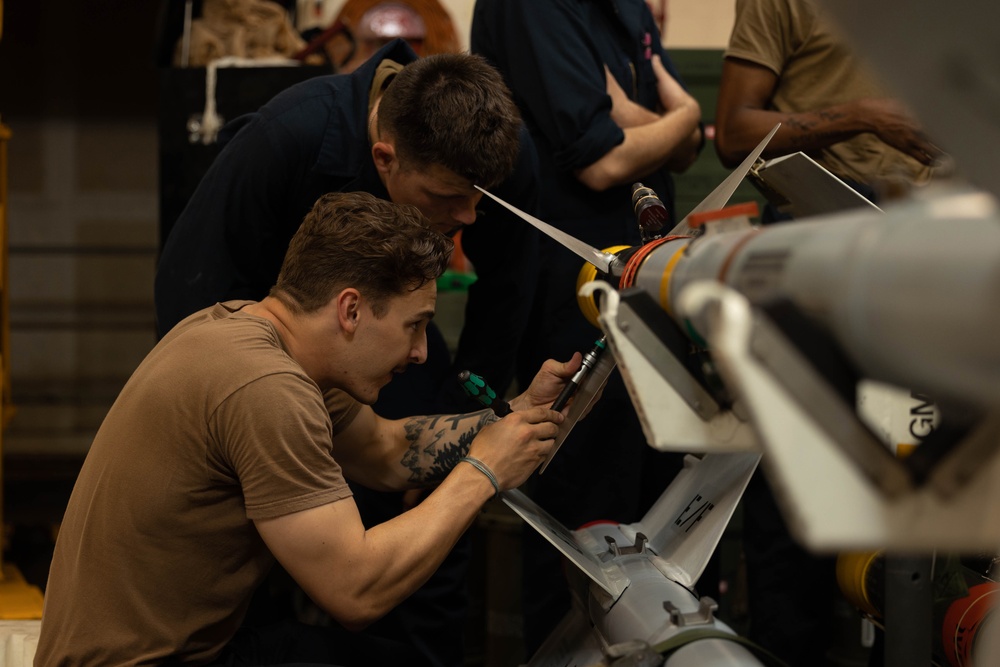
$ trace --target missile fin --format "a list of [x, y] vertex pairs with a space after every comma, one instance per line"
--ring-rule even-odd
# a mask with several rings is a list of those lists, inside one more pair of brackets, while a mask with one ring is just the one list
[[773, 136], [780, 127], [779, 122], [733, 172], [720, 184], [670, 231], [669, 235], [687, 235], [691, 233], [688, 221], [692, 214], [724, 208], [731, 197]]
[[650, 548], [662, 558], [671, 578], [685, 586], [693, 587], [699, 579], [722, 536], [760, 459], [760, 453], [709, 453], [700, 458], [689, 455], [684, 469], [674, 478], [660, 497], [639, 522], [630, 526], [631, 530], [648, 536]]
[[477, 185], [476, 188], [492, 199], [567, 248], [604, 273], [610, 273], [610, 267], [618, 260], [613, 254], [604, 252], [593, 247], [563, 231], [527, 213], [508, 203]]

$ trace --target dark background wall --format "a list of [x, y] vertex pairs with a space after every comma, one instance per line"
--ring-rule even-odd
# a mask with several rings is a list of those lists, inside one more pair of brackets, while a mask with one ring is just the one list
[[128, 0], [89, 0], [82, 2], [67, 0], [39, 0], [31, 2], [5, 2], [4, 7], [3, 35], [0, 39], [0, 112], [9, 123], [20, 117], [153, 118], [156, 111], [156, 82], [154, 64], [157, 31], [161, 9], [157, 2], [132, 2]]

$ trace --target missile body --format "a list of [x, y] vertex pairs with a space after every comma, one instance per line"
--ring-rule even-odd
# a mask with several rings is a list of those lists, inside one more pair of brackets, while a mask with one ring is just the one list
[[[579, 570], [567, 570], [571, 591], [576, 602], [573, 613], [563, 621], [564, 626], [576, 624], [578, 633], [585, 633], [586, 640], [565, 641], [574, 633], [557, 631], [529, 661], [528, 667], [540, 667], [552, 665], [609, 665], [613, 662], [608, 655], [594, 647], [615, 647], [624, 664], [661, 664], [665, 667], [761, 667], [765, 663], [755, 653], [758, 649], [735, 633], [729, 626], [714, 617], [715, 603], [709, 598], [700, 598], [696, 593], [672, 579], [671, 563], [644, 546], [614, 548], [603, 557], [613, 561], [628, 584], [619, 597], [613, 597], [601, 590]], [[620, 525], [600, 522], [575, 532], [582, 543], [591, 543], [595, 552], [605, 545], [631, 545], [637, 536]], [[666, 656], [664, 662], [638, 662], [638, 655]]]
[[844, 214], [666, 241], [648, 253], [635, 273], [634, 282], [689, 330], [704, 333], [706, 323], [679, 318], [676, 307], [682, 290], [694, 283], [705, 280], [721, 282], [744, 295], [751, 303], [760, 307], [783, 299], [828, 332], [865, 377], [927, 393], [940, 400], [987, 408], [1000, 404], [1000, 346], [995, 343], [1000, 324], [1000, 216], [991, 197], [976, 192], [928, 202], [915, 201], [885, 213]]

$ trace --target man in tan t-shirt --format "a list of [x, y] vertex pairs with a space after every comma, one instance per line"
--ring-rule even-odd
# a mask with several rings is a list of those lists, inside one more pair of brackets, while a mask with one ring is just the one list
[[907, 189], [910, 184], [926, 181], [941, 155], [903, 105], [887, 96], [877, 78], [854, 54], [812, 0], [737, 0], [735, 23], [725, 55], [716, 113], [716, 152], [725, 166], [736, 167], [779, 121], [782, 125], [762, 154], [767, 159], [800, 151], [808, 154], [833, 173], [853, 185], [871, 188], [865, 194], [875, 197]]
[[[68, 504], [52, 562], [35, 665], [66, 665], [351, 663], [331, 636], [292, 623], [236, 636], [253, 593], [277, 561], [320, 608], [348, 630], [360, 629], [382, 616], [428, 579], [489, 498], [523, 483], [549, 453], [564, 416], [547, 408], [580, 365], [579, 354], [568, 363], [546, 362], [527, 391], [511, 401], [514, 412], [499, 420], [491, 411], [385, 420], [369, 408], [395, 373], [427, 358], [426, 328], [435, 311], [436, 282], [450, 259], [452, 241], [428, 227], [418, 210], [359, 193], [322, 196], [293, 238], [275, 286], [263, 301], [226, 302], [193, 314], [170, 331], [140, 364], [109, 412], [92, 445]], [[381, 491], [437, 486], [425, 500], [408, 512], [366, 530], [344, 477]]]

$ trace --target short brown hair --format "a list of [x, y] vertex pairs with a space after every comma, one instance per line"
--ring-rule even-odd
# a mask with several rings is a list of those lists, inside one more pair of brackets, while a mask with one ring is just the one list
[[453, 248], [453, 241], [428, 227], [426, 217], [414, 207], [379, 199], [365, 192], [327, 193], [317, 201], [290, 242], [276, 284], [271, 291], [271, 296], [280, 300], [295, 312], [312, 312], [324, 306], [342, 289], [353, 286], [371, 301], [373, 313], [379, 318], [387, 312], [389, 298], [417, 289], [439, 277], [447, 267]]
[[418, 168], [433, 165], [440, 165], [478, 185], [491, 187], [506, 179], [513, 172], [520, 146], [521, 118], [508, 88], [499, 72], [480, 55], [466, 54], [435, 54], [407, 64], [388, 86], [379, 104], [378, 117], [379, 130], [391, 136], [400, 159]]

